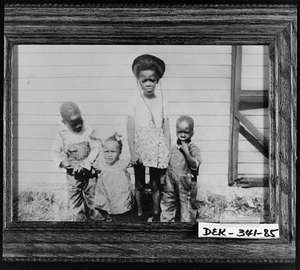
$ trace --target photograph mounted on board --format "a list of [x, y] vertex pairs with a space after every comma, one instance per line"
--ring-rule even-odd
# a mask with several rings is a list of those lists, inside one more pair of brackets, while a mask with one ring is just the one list
[[268, 181], [269, 173], [268, 146], [269, 132], [268, 99], [269, 81], [268, 46], [197, 46], [57, 45], [16, 45], [13, 52], [14, 62], [14, 124], [13, 145], [14, 149], [13, 210], [14, 221], [147, 222], [217, 222], [229, 220], [255, 220], [270, 222]]

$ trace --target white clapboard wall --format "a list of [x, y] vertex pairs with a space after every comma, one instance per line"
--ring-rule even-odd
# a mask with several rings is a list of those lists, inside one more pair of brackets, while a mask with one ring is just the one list
[[[241, 91], [246, 90], [269, 90], [268, 53], [268, 46], [242, 46], [242, 78]], [[239, 176], [260, 177], [265, 176], [269, 174], [269, 163], [267, 158], [266, 158], [253, 146], [240, 134], [239, 137], [239, 158], [238, 170]], [[245, 110], [240, 112], [252, 123], [266, 138], [269, 138], [269, 129], [268, 108], [263, 109]]]
[[[126, 124], [127, 102], [130, 97], [139, 94], [135, 79], [131, 70], [132, 60], [141, 54], [154, 54], [166, 62], [166, 71], [161, 83], [164, 98], [169, 101], [171, 111], [170, 126], [173, 143], [175, 140], [175, 121], [182, 114], [191, 115], [195, 121], [195, 134], [193, 140], [201, 149], [203, 160], [200, 171], [199, 185], [227, 186], [229, 139], [229, 119], [231, 76], [231, 46], [133, 46], [63, 45], [20, 45], [14, 47], [14, 135], [14, 184], [20, 191], [26, 189], [64, 189], [66, 184], [64, 171], [56, 167], [51, 158], [51, 144], [61, 124], [59, 108], [62, 103], [69, 100], [75, 101], [81, 109], [84, 121], [96, 130], [102, 140], [118, 131], [126, 136]], [[243, 58], [243, 89], [263, 89], [267, 86], [265, 52], [263, 46], [257, 47], [245, 47]], [[263, 161], [249, 144], [241, 143], [240, 170], [245, 171], [260, 172]], [[258, 111], [248, 116], [264, 131], [266, 122], [264, 117], [258, 116]], [[129, 156], [127, 139], [124, 143], [123, 156]], [[156, 91], [160, 94], [159, 86]]]

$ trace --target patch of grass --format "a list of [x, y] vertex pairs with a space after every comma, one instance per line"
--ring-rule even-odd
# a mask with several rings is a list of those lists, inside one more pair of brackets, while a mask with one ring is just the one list
[[72, 215], [67, 207], [67, 203], [61, 200], [58, 195], [52, 192], [36, 191], [24, 191], [19, 194], [18, 199], [14, 201], [14, 219], [18, 221], [68, 221], [72, 220]]
[[203, 202], [198, 202], [199, 204], [198, 212], [199, 216], [198, 220], [204, 222], [219, 222], [221, 216], [224, 218], [252, 217], [257, 217], [264, 221], [269, 221], [269, 206], [267, 198], [250, 198], [240, 197], [236, 195], [234, 199], [229, 199], [224, 196], [212, 193], [208, 193], [207, 200]]
[[[226, 218], [245, 217], [257, 217], [265, 221], [269, 221], [269, 209], [268, 198], [248, 198], [236, 196], [234, 199], [229, 199], [224, 196], [208, 192], [207, 201], [197, 201], [199, 221], [206, 222], [219, 222], [221, 216]], [[18, 221], [72, 221], [72, 215], [67, 205], [66, 201], [62, 199], [59, 195], [53, 192], [37, 191], [25, 191], [20, 193], [18, 198], [14, 203], [14, 219]], [[135, 208], [132, 212], [114, 218], [119, 221], [138, 222], [142, 220], [137, 218]], [[150, 203], [146, 210], [151, 214], [152, 208]], [[145, 203], [145, 209], [148, 204]]]

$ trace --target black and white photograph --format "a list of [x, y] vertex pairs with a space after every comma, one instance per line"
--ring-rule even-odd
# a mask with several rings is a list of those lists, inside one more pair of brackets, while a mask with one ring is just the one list
[[18, 45], [14, 51], [14, 124], [14, 174], [14, 195], [15, 219], [19, 221], [85, 221], [92, 220], [108, 222], [115, 221], [144, 222], [193, 222], [197, 221], [216, 222], [228, 219], [255, 220], [268, 222], [269, 214], [268, 189], [263, 186], [269, 174], [268, 151], [268, 46], [147, 46], [53, 45]]
[[245, 265], [263, 264], [270, 270], [275, 264], [295, 266], [296, 253], [297, 73], [297, 10], [294, 4], [195, 4], [181, 3], [177, 4], [47, 3], [4, 3], [3, 98], [3, 199], [2, 262], [13, 269], [27, 267], [45, 269], [42, 265], [52, 268], [55, 263], [70, 264], [84, 270], [91, 264], [97, 268], [115, 263], [143, 268], [141, 264], [164, 264], [173, 269], [174, 265], [203, 267], [217, 264], [224, 269], [241, 269]]

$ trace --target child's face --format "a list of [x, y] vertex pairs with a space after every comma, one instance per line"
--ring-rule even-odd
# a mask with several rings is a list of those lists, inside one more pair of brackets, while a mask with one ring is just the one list
[[104, 150], [104, 158], [105, 162], [109, 165], [113, 165], [119, 158], [120, 154], [120, 148], [118, 142], [109, 140], [107, 141], [105, 141], [103, 146]]
[[176, 127], [176, 133], [178, 140], [183, 141], [189, 141], [192, 137], [194, 133], [190, 126], [189, 125], [186, 121], [181, 121], [183, 122], [179, 122]]
[[149, 70], [141, 70], [139, 74], [138, 81], [140, 85], [145, 97], [153, 97], [157, 83], [157, 77], [155, 71]]
[[76, 114], [76, 115], [71, 116], [69, 120], [67, 121], [63, 121], [68, 127], [68, 128], [74, 132], [78, 133], [82, 130], [83, 126], [83, 120], [80, 114]]

